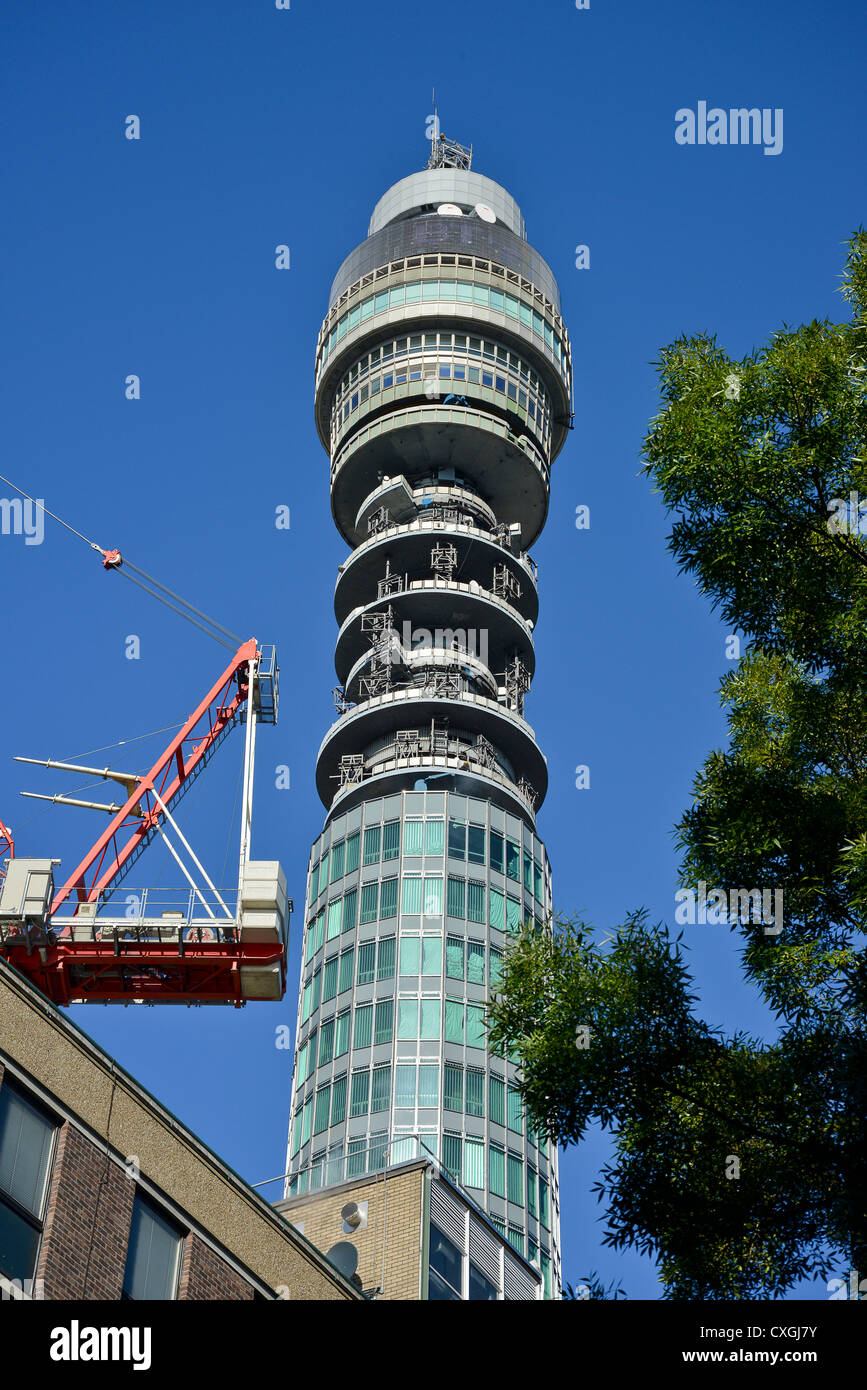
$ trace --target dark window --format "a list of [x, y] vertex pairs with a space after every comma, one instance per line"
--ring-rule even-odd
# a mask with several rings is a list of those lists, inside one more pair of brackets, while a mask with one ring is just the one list
[[180, 1253], [183, 1234], [179, 1227], [154, 1204], [137, 1192], [135, 1197], [122, 1296], [126, 1300], [163, 1301], [175, 1299], [177, 1292]]
[[56, 1125], [54, 1121], [7, 1082], [0, 1090], [0, 1272], [8, 1278], [24, 1281], [34, 1276], [42, 1225], [42, 1220]]
[[[432, 1286], [430, 1296], [437, 1299], [461, 1299], [461, 1276], [462, 1258], [461, 1253], [455, 1244], [432, 1223], [430, 1229], [430, 1268], [432, 1276], [436, 1275], [448, 1291], [434, 1292]], [[429, 1282], [434, 1285], [433, 1276]]]
[[497, 1301], [497, 1287], [470, 1261], [469, 1266], [469, 1289], [468, 1296], [470, 1301]]
[[470, 825], [468, 829], [468, 856], [469, 862], [481, 865], [485, 865], [485, 842], [486, 834], [483, 827]]
[[466, 827], [465, 823], [449, 819], [448, 844], [448, 855], [455, 858], [466, 859]]

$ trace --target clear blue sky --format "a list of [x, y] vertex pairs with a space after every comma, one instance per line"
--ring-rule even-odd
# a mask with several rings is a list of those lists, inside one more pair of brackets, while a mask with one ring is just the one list
[[[638, 466], [641, 441], [656, 404], [653, 362], [661, 346], [683, 332], [714, 331], [732, 355], [743, 355], [782, 323], [845, 315], [837, 290], [845, 240], [864, 217], [865, 25], [861, 0], [732, 0], [722, 8], [687, 0], [518, 3], [351, 4], [344, 0], [294, 0], [288, 12], [265, 0], [41, 7], [11, 0], [4, 8], [3, 471], [106, 548], [112, 545], [238, 633], [277, 643], [282, 671], [281, 724], [260, 734], [254, 854], [282, 859], [300, 908], [308, 849], [324, 818], [313, 784], [314, 753], [333, 715], [333, 581], [346, 552], [330, 521], [327, 460], [312, 427], [313, 351], [331, 280], [342, 257], [364, 237], [372, 205], [393, 181], [424, 165], [433, 84], [445, 133], [474, 146], [474, 168], [506, 185], [523, 208], [530, 238], [558, 275], [575, 359], [576, 428], [555, 466], [549, 525], [533, 553], [542, 570], [537, 679], [526, 710], [549, 761], [551, 788], [539, 822], [554, 864], [556, 905], [607, 927], [637, 905], [671, 921], [678, 866], [670, 828], [689, 801], [693, 772], [725, 734], [715, 689], [725, 669], [724, 629], [666, 553], [667, 520]], [[62, 857], [67, 873], [102, 827], [95, 812], [48, 809], [18, 799], [18, 789], [71, 792], [78, 781], [12, 763], [13, 753], [66, 758], [181, 720], [222, 668], [223, 650], [103, 568], [84, 544], [50, 522], [41, 547], [0, 535], [3, 653], [0, 814], [17, 831], [20, 853]], [[77, 1009], [72, 1016], [251, 1182], [283, 1172], [291, 1054], [274, 1048], [276, 1026], [295, 1022], [299, 931], [295, 934], [285, 1003], [242, 1010]], [[601, 1248], [600, 1210], [589, 1190], [608, 1147], [599, 1136], [562, 1157], [564, 1272], [573, 1281], [593, 1267], [638, 1298], [659, 1295], [651, 1262]], [[231, 884], [238, 824], [230, 826], [242, 744], [236, 732], [183, 805], [184, 826], [209, 867]], [[774, 1029], [740, 979], [737, 946], [724, 927], [693, 927], [691, 958], [706, 1018], [727, 1028]], [[675, 110], [707, 105], [784, 109], [784, 151], [675, 144]], [[135, 867], [129, 889], [179, 878], [155, 848]], [[274, 246], [291, 246], [291, 271], [274, 269]], [[141, 401], [124, 400], [124, 378], [141, 376]], [[574, 789], [576, 764], [591, 766], [591, 790]], [[291, 790], [275, 790], [274, 767], [291, 766]], [[590, 532], [574, 529], [577, 505], [591, 506]], [[291, 507], [291, 531], [274, 529], [277, 505]], [[141, 117], [141, 140], [123, 138], [127, 115]], [[576, 244], [590, 245], [590, 270], [574, 268]], [[127, 635], [141, 637], [141, 660], [124, 658]], [[105, 757], [138, 769], [141, 756]]]

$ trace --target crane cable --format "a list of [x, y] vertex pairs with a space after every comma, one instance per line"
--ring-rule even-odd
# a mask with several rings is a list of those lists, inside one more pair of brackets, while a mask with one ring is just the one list
[[[119, 551], [107, 551], [84, 535], [69, 523], [46, 507], [42, 501], [33, 498], [9, 479], [0, 473], [0, 480], [43, 511], [101, 555], [107, 570], [115, 570], [157, 600], [228, 649], [232, 650], [231, 644], [216, 634], [220, 632], [231, 638], [236, 648], [241, 645], [241, 639], [176, 593], [121, 556]], [[184, 606], [180, 608], [161, 595], [168, 595]], [[211, 627], [209, 629], [190, 615], [195, 614]], [[148, 587], [142, 580], [146, 580], [162, 593]], [[130, 570], [142, 578], [134, 578]]]

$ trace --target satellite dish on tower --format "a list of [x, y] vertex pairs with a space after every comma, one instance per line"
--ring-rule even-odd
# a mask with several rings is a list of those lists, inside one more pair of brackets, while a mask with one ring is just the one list
[[462, 216], [462, 210], [459, 206], [453, 203], [443, 203], [438, 206], [437, 211], [438, 215], [445, 216]]
[[496, 215], [488, 205], [481, 203], [476, 203], [474, 210], [479, 218], [488, 223], [496, 223]]
[[358, 1250], [351, 1242], [341, 1241], [332, 1246], [326, 1253], [326, 1257], [348, 1280], [352, 1279], [358, 1265]]

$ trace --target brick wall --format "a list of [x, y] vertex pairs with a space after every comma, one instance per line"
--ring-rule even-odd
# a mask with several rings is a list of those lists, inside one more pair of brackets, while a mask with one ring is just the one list
[[178, 1298], [184, 1300], [197, 1301], [220, 1300], [240, 1301], [253, 1299], [254, 1294], [252, 1286], [195, 1234], [191, 1233], [185, 1238]]
[[119, 1299], [121, 1295], [135, 1187], [124, 1171], [68, 1122], [60, 1127], [52, 1172], [37, 1278], [43, 1280], [45, 1299]]
[[[280, 1208], [291, 1222], [303, 1223], [303, 1234], [325, 1253], [340, 1240], [354, 1244], [360, 1253], [357, 1270], [365, 1291], [382, 1286], [380, 1298], [387, 1300], [414, 1301], [419, 1300], [419, 1288], [422, 1228], [422, 1191], [424, 1167], [420, 1166], [404, 1172], [369, 1177], [335, 1191], [311, 1194], [281, 1203]], [[343, 1206], [350, 1201], [368, 1201], [368, 1225], [352, 1233], [344, 1232], [340, 1213]]]
[[[108, 1141], [115, 1156], [137, 1155], [143, 1177], [153, 1186], [156, 1201], [188, 1213], [190, 1225], [213, 1240], [215, 1250], [197, 1235], [183, 1250], [181, 1298], [247, 1300], [255, 1296], [253, 1278], [272, 1290], [288, 1289], [293, 1300], [361, 1301], [361, 1295], [326, 1260], [256, 1193], [246, 1187], [224, 1163], [33, 987], [0, 959], [0, 1058], [8, 1059], [7, 1080], [17, 1064], [25, 1074], [21, 1086], [45, 1095], [48, 1107], [73, 1115], [78, 1123], [60, 1122], [51, 1169], [43, 1237], [36, 1274], [48, 1299], [118, 1299], [121, 1295], [136, 1184], [116, 1157], [107, 1161], [98, 1141]], [[218, 1251], [226, 1250], [249, 1276], [238, 1275]], [[0, 1060], [0, 1085], [5, 1068]]]

